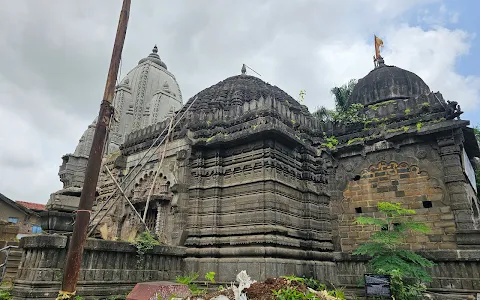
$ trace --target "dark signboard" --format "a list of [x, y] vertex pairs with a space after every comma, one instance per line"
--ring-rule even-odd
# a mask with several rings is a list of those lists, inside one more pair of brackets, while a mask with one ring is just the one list
[[387, 275], [365, 274], [365, 283], [366, 295], [367, 297], [372, 296], [385, 296], [389, 297], [391, 296], [390, 285], [390, 277], [391, 276]]

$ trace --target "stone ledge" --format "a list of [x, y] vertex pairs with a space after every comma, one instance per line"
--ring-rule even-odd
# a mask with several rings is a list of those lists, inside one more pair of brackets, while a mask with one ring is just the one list
[[[20, 248], [29, 249], [38, 248], [42, 249], [47, 248], [66, 248], [67, 242], [67, 237], [59, 235], [39, 235], [37, 236], [31, 236], [22, 238], [20, 242]], [[95, 239], [87, 239], [85, 246], [85, 251], [98, 251], [123, 252], [136, 253], [136, 248], [128, 242], [110, 241]], [[152, 254], [171, 256], [184, 256], [186, 252], [186, 247], [159, 245], [154, 247], [155, 248], [147, 253]]]
[[332, 252], [324, 251], [326, 252], [303, 250], [287, 248], [273, 247], [250, 246], [248, 247], [203, 248], [188, 248], [187, 253], [190, 257], [220, 257], [224, 258], [231, 257], [253, 257], [276, 258], [287, 258], [299, 260], [308, 260], [331, 261], [333, 260]]
[[67, 237], [58, 235], [39, 235], [37, 236], [31, 236], [23, 237], [20, 241], [20, 248], [28, 249], [33, 248], [65, 248], [67, 243]]
[[[128, 242], [115, 241], [111, 241], [96, 239], [87, 239], [85, 246], [85, 250], [96, 251], [122, 252], [127, 252], [136, 253], [136, 248]], [[186, 252], [186, 248], [182, 247], [172, 246], [159, 245], [154, 247], [155, 248], [147, 253], [150, 254], [156, 254], [174, 256], [183, 256]]]
[[[454, 262], [457, 261], [461, 262], [470, 261], [480, 261], [480, 250], [459, 250], [452, 249], [448, 250], [439, 250], [419, 251], [416, 252], [426, 258], [436, 262], [441, 262], [450, 261]], [[336, 262], [351, 261], [364, 262], [368, 261], [369, 257], [367, 256], [360, 256], [354, 255], [347, 253], [338, 252], [334, 252], [333, 257]]]
[[463, 245], [461, 246], [468, 245], [480, 247], [480, 230], [458, 230], [456, 234], [456, 240], [458, 245]]

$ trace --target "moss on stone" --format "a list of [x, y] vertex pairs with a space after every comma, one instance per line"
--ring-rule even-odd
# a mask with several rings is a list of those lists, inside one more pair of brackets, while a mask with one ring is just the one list
[[396, 103], [396, 100], [389, 100], [384, 102], [383, 102], [372, 105], [369, 105], [368, 108], [376, 111], [379, 107], [387, 105], [392, 103]]
[[399, 132], [403, 130], [405, 132], [406, 132], [411, 128], [408, 126], [404, 126], [402, 127], [391, 129], [386, 130], [387, 133], [392, 133]]
[[348, 145], [352, 144], [356, 142], [363, 141], [366, 139], [362, 137], [357, 137], [355, 138], [354, 138], [348, 141], [347, 144]]
[[410, 108], [406, 108], [408, 109], [405, 109], [404, 113], [407, 114], [409, 114], [411, 112]]
[[419, 106], [423, 108], [424, 107], [429, 107], [430, 105], [430, 103], [428, 102], [424, 102], [419, 105]]

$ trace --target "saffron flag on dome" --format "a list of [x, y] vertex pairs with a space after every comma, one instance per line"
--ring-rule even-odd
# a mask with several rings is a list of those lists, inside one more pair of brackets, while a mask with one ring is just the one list
[[380, 56], [380, 47], [383, 47], [383, 40], [379, 38], [375, 35], [374, 36], [375, 48], [376, 54], [376, 58], [379, 58]]

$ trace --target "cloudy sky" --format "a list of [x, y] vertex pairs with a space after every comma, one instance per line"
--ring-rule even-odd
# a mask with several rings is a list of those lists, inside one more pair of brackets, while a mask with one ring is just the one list
[[[295, 98], [302, 89], [306, 90], [306, 103], [311, 110], [320, 105], [333, 106], [330, 88], [344, 83], [352, 78], [361, 78], [373, 68], [373, 33], [385, 41], [383, 55], [387, 63], [411, 70], [423, 78], [432, 90], [442, 92], [445, 98], [458, 101], [466, 113], [462, 118], [472, 120], [473, 125], [480, 123], [480, 61], [475, 53], [479, 53], [480, 42], [476, 32], [480, 26], [476, 13], [480, 8], [480, 1], [474, 0], [327, 0], [177, 0], [173, 1], [133, 0], [121, 71], [124, 75], [157, 44], [161, 58], [175, 75], [182, 90], [184, 101], [203, 89], [229, 76], [240, 74], [241, 65], [245, 63], [261, 74], [261, 78], [280, 87]], [[51, 194], [62, 187], [57, 175], [62, 154], [73, 152], [80, 136], [97, 114], [103, 92], [121, 5], [121, 0], [100, 1], [50, 0], [0, 0], [0, 192], [12, 199], [45, 203]]]

